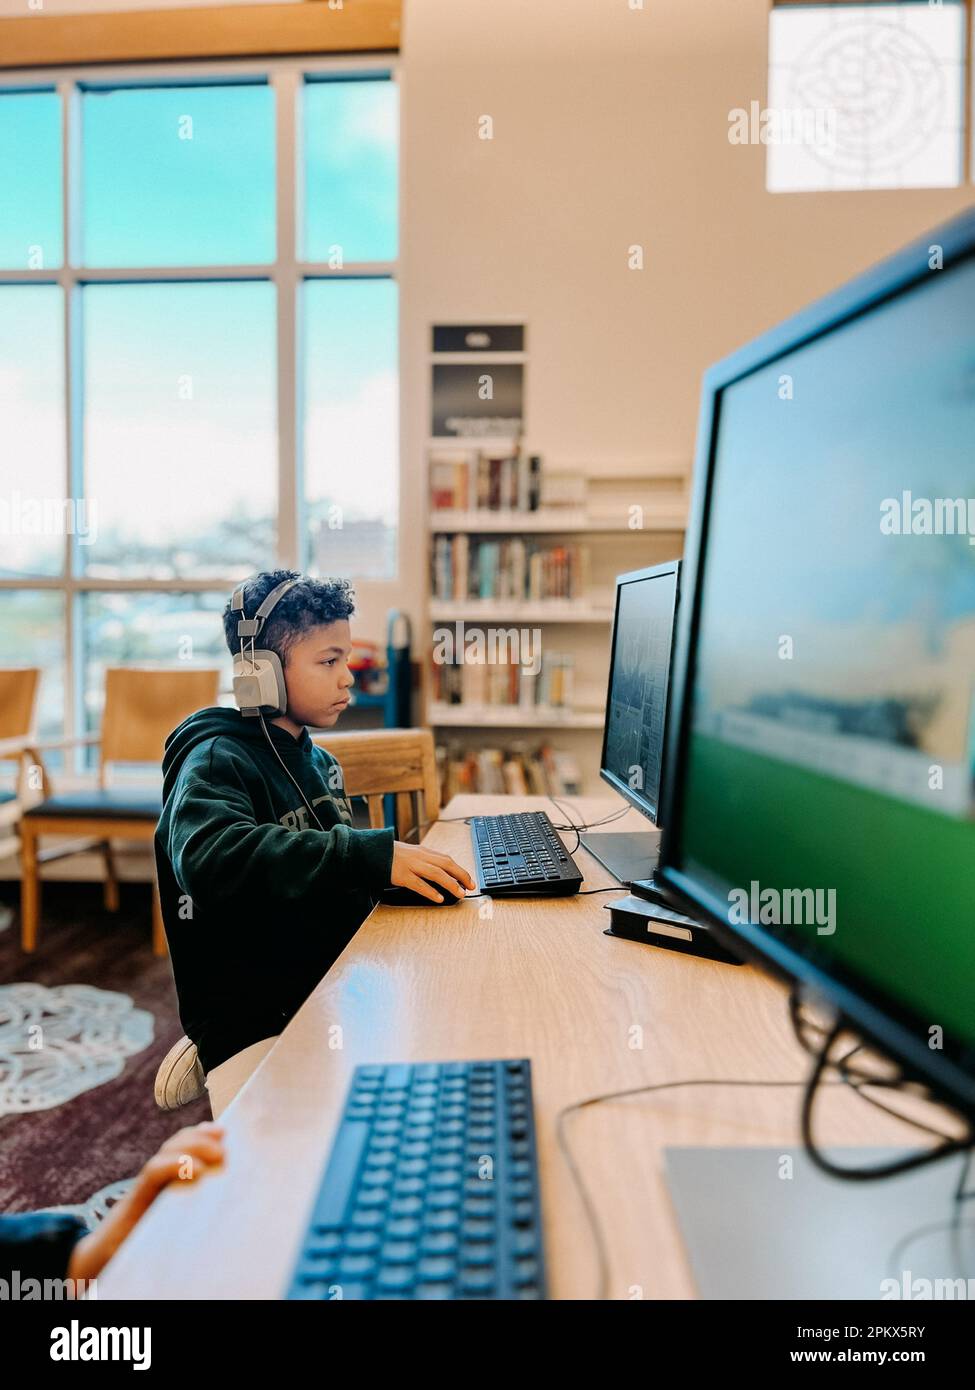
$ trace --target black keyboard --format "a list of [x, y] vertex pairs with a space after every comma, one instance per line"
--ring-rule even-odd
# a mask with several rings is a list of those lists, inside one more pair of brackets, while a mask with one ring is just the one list
[[357, 1066], [289, 1289], [288, 1298], [326, 1301], [376, 1299], [537, 1300], [546, 1296], [529, 1060], [517, 1060]]
[[481, 892], [494, 896], [517, 895], [565, 895], [577, 892], [583, 880], [582, 875], [545, 812], [535, 811], [516, 814], [472, 817], [470, 823], [476, 859], [476, 874]]

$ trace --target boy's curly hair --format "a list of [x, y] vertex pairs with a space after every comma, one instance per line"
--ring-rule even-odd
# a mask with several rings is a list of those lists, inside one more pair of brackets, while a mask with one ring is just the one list
[[[278, 600], [255, 644], [276, 652], [284, 667], [295, 643], [314, 627], [350, 617], [354, 612], [354, 590], [347, 580], [339, 578], [318, 579], [302, 575], [299, 571], [281, 569], [261, 572], [244, 581], [244, 608], [247, 619], [253, 617], [266, 596], [279, 584], [288, 578], [299, 581]], [[222, 615], [226, 641], [232, 654], [239, 652], [241, 639], [237, 635], [238, 614], [231, 609], [232, 596], [228, 600]]]

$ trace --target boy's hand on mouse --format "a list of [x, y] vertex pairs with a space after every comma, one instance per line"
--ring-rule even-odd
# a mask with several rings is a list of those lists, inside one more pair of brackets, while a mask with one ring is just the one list
[[223, 1127], [211, 1121], [178, 1131], [168, 1139], [142, 1169], [128, 1193], [110, 1209], [102, 1222], [90, 1233], [77, 1242], [70, 1256], [67, 1277], [76, 1280], [90, 1280], [99, 1273], [161, 1191], [173, 1181], [193, 1181], [212, 1168], [221, 1165], [223, 1158]]
[[391, 885], [411, 889], [434, 902], [441, 902], [445, 899], [437, 890], [435, 885], [439, 884], [455, 897], [463, 897], [468, 889], [476, 889], [476, 883], [467, 871], [449, 856], [422, 846], [412, 845], [406, 842], [394, 841], [391, 877]]

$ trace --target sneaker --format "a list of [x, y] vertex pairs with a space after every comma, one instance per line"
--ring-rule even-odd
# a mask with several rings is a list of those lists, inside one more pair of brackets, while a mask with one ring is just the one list
[[156, 1104], [161, 1110], [175, 1110], [206, 1094], [206, 1080], [198, 1055], [196, 1045], [184, 1035], [170, 1050], [157, 1071], [154, 1092]]

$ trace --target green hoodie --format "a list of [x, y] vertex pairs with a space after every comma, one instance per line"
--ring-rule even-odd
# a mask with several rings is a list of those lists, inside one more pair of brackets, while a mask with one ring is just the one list
[[187, 717], [166, 739], [163, 761], [163, 810], [155, 832], [154, 847], [163, 917], [170, 950], [182, 1026], [196, 1045], [205, 1072], [256, 1041], [278, 1034], [345, 947], [390, 882], [395, 831], [354, 829], [338, 761], [313, 743], [306, 728], [298, 738], [264, 719], [275, 749], [310, 802], [323, 828], [319, 829], [269, 744], [258, 718], [245, 718], [238, 710], [211, 706]]

